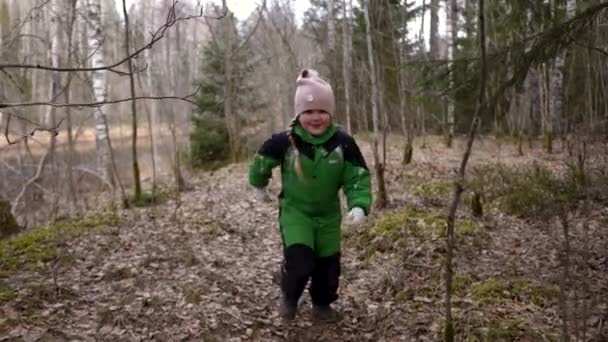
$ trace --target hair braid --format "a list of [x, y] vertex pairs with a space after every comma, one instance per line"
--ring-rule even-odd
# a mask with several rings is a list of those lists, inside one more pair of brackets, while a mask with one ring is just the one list
[[300, 158], [300, 152], [296, 145], [293, 137], [295, 128], [298, 121], [298, 116], [296, 115], [291, 121], [288, 128], [288, 134], [289, 140], [294, 149], [295, 158], [294, 159], [294, 168], [297, 176], [301, 181], [305, 181], [302, 169]]

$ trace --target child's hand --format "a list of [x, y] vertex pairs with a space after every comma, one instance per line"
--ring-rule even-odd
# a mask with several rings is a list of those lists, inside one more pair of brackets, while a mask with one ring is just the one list
[[258, 201], [264, 202], [268, 203], [272, 201], [272, 200], [268, 192], [265, 188], [259, 188], [253, 187], [254, 195], [255, 199]]
[[345, 222], [345, 224], [350, 225], [358, 225], [364, 223], [366, 220], [366, 216], [363, 210], [364, 209], [362, 209], [358, 207], [353, 207], [347, 215]]

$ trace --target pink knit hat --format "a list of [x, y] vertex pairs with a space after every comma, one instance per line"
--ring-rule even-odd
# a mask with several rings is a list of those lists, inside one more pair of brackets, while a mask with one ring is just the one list
[[295, 115], [298, 115], [307, 110], [323, 110], [332, 115], [334, 111], [335, 103], [334, 97], [331, 85], [320, 77], [317, 71], [312, 69], [303, 69], [296, 81], [297, 86], [294, 99]]

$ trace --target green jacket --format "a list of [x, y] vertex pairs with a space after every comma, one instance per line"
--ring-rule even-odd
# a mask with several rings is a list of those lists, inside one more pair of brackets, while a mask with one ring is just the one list
[[[372, 198], [370, 187], [370, 174], [363, 157], [354, 139], [349, 135], [333, 125], [321, 136], [313, 136], [297, 124], [294, 130], [293, 140], [298, 149], [304, 179], [299, 178], [294, 168], [295, 150], [290, 141], [288, 131], [275, 134], [263, 144], [249, 167], [249, 181], [251, 185], [260, 188], [267, 186], [272, 175], [272, 168], [281, 165], [282, 190], [280, 196], [280, 221], [285, 245], [303, 243], [317, 250], [321, 244], [321, 254], [333, 253], [339, 246], [339, 232], [341, 217], [339, 190], [342, 188], [346, 197], [348, 209], [359, 207], [369, 214]], [[319, 237], [324, 241], [318, 242]], [[326, 240], [333, 240], [329, 244]]]
[[260, 188], [267, 186], [274, 167], [281, 165], [282, 191], [280, 198], [283, 203], [295, 206], [308, 215], [319, 216], [340, 212], [340, 205], [338, 192], [342, 186], [346, 196], [348, 208], [361, 207], [368, 214], [371, 206], [370, 175], [364, 159], [356, 143], [353, 138], [333, 125], [322, 136], [313, 136], [298, 125], [295, 129], [294, 140], [300, 153], [300, 158], [304, 179], [299, 179], [294, 168], [294, 149], [289, 140], [288, 132], [284, 132], [274, 135], [266, 141], [256, 155], [249, 169], [249, 180], [251, 185]]

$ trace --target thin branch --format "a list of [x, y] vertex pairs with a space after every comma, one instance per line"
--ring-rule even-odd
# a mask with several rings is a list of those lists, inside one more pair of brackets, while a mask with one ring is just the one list
[[[3, 114], [8, 114], [8, 115], [4, 132], [4, 135], [7, 141], [8, 145], [13, 145], [18, 143], [21, 141], [26, 139], [31, 136], [34, 136], [37, 131], [43, 131], [51, 133], [53, 137], [57, 136], [60, 132], [58, 130], [63, 121], [63, 119], [58, 122], [55, 126], [48, 128], [43, 127], [39, 124], [20, 116], [13, 113], [4, 112]], [[23, 136], [16, 140], [11, 141], [9, 137], [9, 133], [10, 121], [13, 116], [20, 120], [28, 122], [33, 124], [37, 126], [27, 135]]]
[[577, 40], [573, 39], [574, 44], [578, 45], [578, 46], [586, 48], [593, 51], [600, 52], [598, 53], [605, 55], [603, 56], [608, 56], [608, 51], [595, 46], [590, 46], [592, 45], [585, 44]]
[[202, 7], [199, 14], [182, 17], [176, 17], [175, 12], [175, 8], [178, 2], [177, 0], [174, 0], [168, 12], [166, 22], [151, 34], [150, 41], [131, 54], [112, 64], [104, 66], [91, 68], [57, 67], [48, 66], [37, 64], [0, 64], [0, 70], [5, 69], [34, 69], [61, 72], [85, 72], [107, 70], [120, 74], [128, 75], [128, 74], [114, 69], [140, 54], [147, 49], [151, 49], [153, 45], [163, 38], [167, 30], [178, 22], [204, 16]]
[[276, 22], [273, 17], [268, 11], [266, 7], [264, 7], [267, 13], [273, 28], [280, 38], [282, 43], [286, 48], [291, 57], [295, 62], [296, 63], [298, 68], [300, 68], [299, 64], [298, 59], [288, 38], [279, 28]]
[[[28, 179], [25, 175], [21, 173], [5, 161], [1, 160], [0, 161], [7, 169], [11, 171], [15, 174], [26, 179]], [[35, 186], [46, 194], [50, 196], [51, 192], [38, 183], [34, 183]]]
[[[206, 19], [216, 19], [218, 20], [224, 18], [228, 13], [228, 8], [226, 4], [226, 0], [222, 0], [222, 13], [218, 15], [213, 16], [204, 14], [203, 17]], [[201, 12], [202, 14], [202, 10], [201, 8]], [[211, 6], [213, 6], [212, 4]]]
[[23, 197], [30, 186], [39, 180], [44, 169], [47, 163], [49, 155], [54, 149], [54, 141], [55, 137], [53, 135], [51, 143], [49, 147], [45, 153], [40, 159], [37, 169], [36, 174], [27, 181], [23, 186], [20, 192], [15, 199], [11, 209], [11, 213], [16, 217], [18, 207]]
[[236, 48], [233, 54], [233, 58], [238, 55], [238, 54], [243, 47], [247, 45], [249, 41], [256, 31], [263, 17], [263, 13], [266, 8], [266, 0], [263, 0], [262, 6], [258, 6], [257, 12], [258, 16], [255, 24], [241, 44]]
[[[42, 11], [42, 8], [48, 4], [51, 0], [46, 0], [38, 5], [31, 8], [25, 16], [23, 20], [19, 20], [11, 29], [11, 32], [7, 35], [8, 37], [12, 36], [14, 32], [18, 31], [30, 20], [34, 17], [33, 13], [38, 10]], [[16, 35], [6, 43], [1, 46], [3, 50], [10, 46], [19, 38], [23, 35]]]
[[14, 108], [21, 107], [44, 106], [50, 106], [58, 108], [75, 107], [99, 107], [108, 104], [113, 104], [136, 100], [162, 100], [169, 99], [180, 100], [198, 106], [196, 102], [190, 99], [198, 94], [200, 87], [191, 94], [182, 97], [176, 96], [143, 96], [131, 97], [123, 99], [94, 102], [76, 103], [67, 103], [37, 102], [15, 103], [0, 103], [0, 108]]

